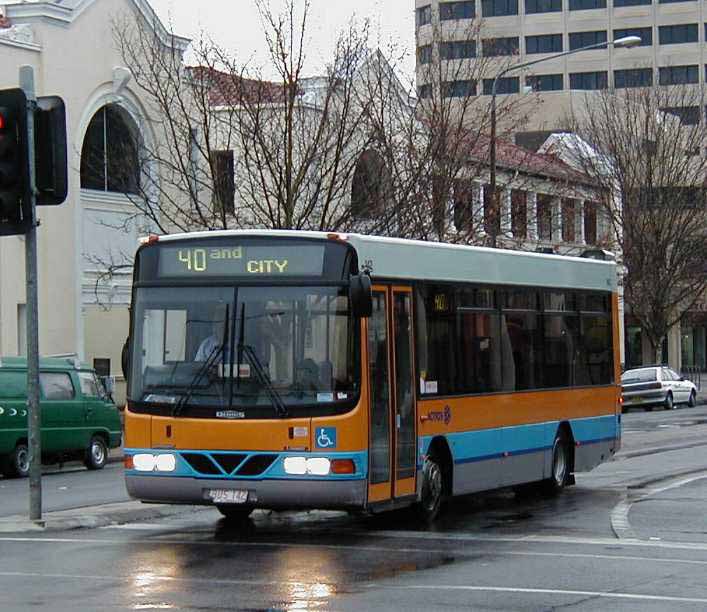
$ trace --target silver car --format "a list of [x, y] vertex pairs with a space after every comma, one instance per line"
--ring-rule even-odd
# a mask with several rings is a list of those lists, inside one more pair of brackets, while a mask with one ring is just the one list
[[623, 410], [633, 407], [643, 407], [651, 410], [657, 406], [662, 406], [669, 410], [674, 408], [676, 404], [685, 403], [691, 407], [696, 406], [697, 389], [694, 383], [685, 379], [670, 368], [665, 366], [654, 366], [628, 370], [621, 377], [623, 404]]

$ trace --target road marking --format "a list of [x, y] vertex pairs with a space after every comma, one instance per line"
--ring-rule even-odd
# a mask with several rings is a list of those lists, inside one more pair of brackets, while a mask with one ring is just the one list
[[[633, 561], [695, 565], [707, 565], [707, 560], [699, 560], [668, 557], [645, 557], [641, 556], [585, 553], [542, 552], [536, 551], [505, 551], [497, 550], [483, 551], [455, 548], [390, 547], [370, 545], [325, 544], [309, 543], [277, 542], [262, 542], [254, 541], [248, 542], [206, 541], [166, 538], [130, 541], [104, 538], [98, 539], [49, 538], [0, 537], [0, 541], [23, 543], [62, 543], [73, 544], [138, 545], [148, 546], [165, 545], [221, 546], [243, 548], [290, 548], [319, 549], [391, 553], [448, 554], [452, 553], [461, 555], [481, 552], [489, 557], [500, 556], [549, 557], [602, 560]], [[618, 542], [614, 539], [597, 542], [603, 546], [611, 545], [623, 547], [633, 543], [629, 541]], [[539, 541], [513, 540], [513, 542], [526, 544], [543, 543]], [[664, 542], [651, 542], [658, 548], [671, 548], [661, 546]], [[482, 541], [497, 542], [498, 539], [487, 538]]]
[[[441, 590], [475, 592], [515, 593], [549, 595], [557, 595], [615, 599], [707, 604], [707, 598], [696, 598], [661, 595], [598, 591], [495, 586], [489, 585], [459, 585], [434, 583], [429, 585], [413, 584], [394, 585], [376, 582], [360, 585], [368, 589], [429, 590]], [[294, 587], [303, 585], [301, 581], [227, 579], [209, 578], [187, 578], [149, 574], [149, 581], [154, 582], [164, 582], [210, 584], [241, 586], [281, 586]], [[108, 576], [30, 572], [0, 572], [0, 577], [15, 578], [32, 578], [66, 580], [134, 581], [137, 576]]]
[[630, 525], [629, 514], [633, 504], [647, 499], [651, 497], [672, 489], [687, 485], [693, 482], [707, 478], [707, 474], [698, 475], [669, 481], [665, 486], [659, 487], [650, 487], [643, 490], [642, 494], [634, 498], [630, 498], [631, 492], [625, 494], [620, 502], [612, 509], [610, 517], [611, 526], [618, 539], [623, 543], [626, 538], [637, 541], [638, 537]]

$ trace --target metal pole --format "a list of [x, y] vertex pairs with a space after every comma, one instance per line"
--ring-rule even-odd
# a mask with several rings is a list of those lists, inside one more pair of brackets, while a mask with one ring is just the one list
[[27, 99], [27, 123], [29, 182], [31, 221], [25, 240], [26, 271], [27, 361], [27, 392], [29, 452], [29, 491], [30, 495], [29, 512], [30, 521], [41, 522], [42, 504], [41, 473], [41, 418], [39, 400], [39, 372], [37, 250], [36, 195], [34, 126], [34, 117], [36, 105], [36, 98], [33, 67], [21, 65], [19, 73], [20, 85], [24, 91]]

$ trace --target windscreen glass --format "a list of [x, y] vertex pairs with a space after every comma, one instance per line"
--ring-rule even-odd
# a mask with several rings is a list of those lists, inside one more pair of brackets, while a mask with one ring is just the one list
[[630, 370], [624, 373], [621, 377], [621, 382], [627, 384], [645, 382], [652, 382], [657, 380], [656, 369], [654, 368], [650, 368], [648, 369]]
[[359, 391], [357, 328], [350, 315], [347, 289], [340, 287], [141, 287], [136, 292], [133, 345], [129, 397], [139, 411], [223, 418], [262, 418], [331, 413], [350, 408]]

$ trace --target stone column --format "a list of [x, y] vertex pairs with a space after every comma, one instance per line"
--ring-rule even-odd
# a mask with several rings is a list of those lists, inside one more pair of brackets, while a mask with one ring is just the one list
[[551, 208], [552, 206], [551, 235], [552, 242], [557, 243], [562, 242], [562, 210], [561, 205], [562, 201], [560, 197], [556, 197], [552, 199]]
[[512, 205], [511, 207], [512, 190], [507, 188], [500, 193], [500, 234], [503, 236], [510, 237], [512, 232], [512, 226], [511, 213]]
[[527, 239], [533, 241], [537, 241], [538, 237], [538, 225], [537, 202], [537, 193], [529, 191], [527, 193], [526, 205], [527, 207]]
[[575, 200], [575, 243], [583, 245], [585, 244], [584, 224], [584, 200]]
[[485, 237], [484, 218], [484, 214], [483, 193], [484, 187], [478, 183], [474, 183], [472, 186], [472, 225], [475, 235], [482, 237]]

